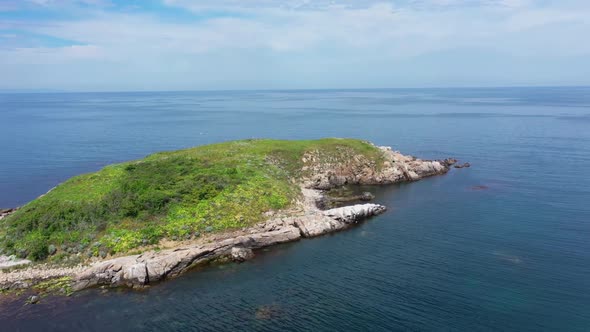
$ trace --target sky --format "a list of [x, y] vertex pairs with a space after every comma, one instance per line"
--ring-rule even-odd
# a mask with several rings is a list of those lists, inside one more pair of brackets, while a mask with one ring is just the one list
[[121, 91], [282, 89], [531, 86], [590, 85], [590, 0], [271, 0], [0, 0], [0, 90]]

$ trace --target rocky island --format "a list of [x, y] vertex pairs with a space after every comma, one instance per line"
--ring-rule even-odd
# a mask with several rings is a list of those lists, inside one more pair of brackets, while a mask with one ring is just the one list
[[[335, 138], [308, 141], [246, 140], [215, 144], [177, 151], [157, 153], [140, 160], [108, 166], [97, 172], [78, 176], [61, 184], [46, 194], [16, 210], [6, 210], [0, 218], [0, 270], [0, 286], [5, 289], [26, 288], [55, 279], [68, 291], [97, 286], [118, 286], [141, 287], [175, 277], [196, 266], [213, 261], [227, 260], [242, 261], [252, 258], [256, 249], [342, 230], [362, 220], [385, 211], [385, 206], [368, 203], [325, 209], [318, 208], [326, 191], [346, 185], [381, 185], [418, 180], [425, 177], [447, 173], [456, 160], [423, 160], [360, 140]], [[368, 201], [373, 197], [368, 193], [358, 197]]]

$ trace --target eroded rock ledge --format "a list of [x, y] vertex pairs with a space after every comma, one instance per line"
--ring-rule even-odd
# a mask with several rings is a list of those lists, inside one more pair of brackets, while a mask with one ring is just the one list
[[383, 206], [376, 204], [362, 204], [323, 211], [315, 211], [302, 216], [274, 219], [251, 228], [250, 234], [243, 235], [209, 244], [190, 246], [157, 252], [151, 251], [143, 254], [117, 258], [95, 264], [76, 277], [74, 288], [78, 290], [98, 285], [140, 287], [174, 277], [199, 264], [221, 257], [237, 256], [240, 261], [249, 258], [247, 253], [241, 256], [240, 252], [266, 247], [282, 243], [296, 241], [304, 237], [314, 237], [346, 228], [364, 219], [382, 213], [387, 209]]

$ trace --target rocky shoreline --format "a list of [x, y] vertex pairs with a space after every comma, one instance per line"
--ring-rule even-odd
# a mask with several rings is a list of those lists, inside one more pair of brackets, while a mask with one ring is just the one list
[[235, 261], [243, 261], [252, 257], [254, 250], [282, 243], [295, 241], [305, 238], [317, 236], [346, 228], [368, 217], [379, 214], [385, 211], [385, 206], [374, 204], [363, 204], [323, 211], [318, 211], [301, 216], [274, 219], [251, 228], [246, 234], [214, 242], [209, 244], [189, 246], [155, 252], [151, 251], [142, 254], [117, 258], [96, 264], [77, 276], [74, 281], [74, 290], [84, 289], [89, 287], [103, 285], [111, 287], [125, 286], [132, 287], [141, 287], [175, 277], [200, 264], [223, 257], [230, 257]]
[[255, 250], [277, 244], [296, 241], [342, 230], [373, 216], [385, 212], [386, 206], [368, 203], [342, 207], [326, 210], [319, 210], [318, 204], [323, 198], [323, 191], [345, 185], [380, 185], [411, 181], [448, 172], [456, 160], [448, 159], [439, 161], [423, 160], [410, 156], [406, 156], [388, 147], [380, 147], [383, 154], [383, 164], [378, 166], [375, 160], [367, 160], [360, 156], [353, 156], [346, 163], [314, 162], [319, 156], [310, 153], [303, 157], [304, 170], [308, 176], [303, 179], [301, 186], [302, 198], [293, 209], [271, 217], [266, 221], [249, 228], [222, 234], [216, 234], [192, 243], [177, 244], [170, 249], [158, 250], [149, 250], [139, 255], [132, 255], [99, 261], [89, 265], [79, 265], [75, 267], [52, 267], [37, 265], [14, 271], [4, 272], [0, 269], [0, 289], [10, 289], [27, 288], [42, 280], [61, 277], [71, 277], [73, 290], [80, 290], [96, 286], [119, 287], [143, 287], [175, 277], [197, 266], [214, 260], [227, 258], [239, 262], [252, 258]]

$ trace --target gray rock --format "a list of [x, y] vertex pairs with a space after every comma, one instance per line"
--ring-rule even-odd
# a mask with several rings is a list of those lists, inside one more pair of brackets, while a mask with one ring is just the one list
[[208, 226], [205, 228], [205, 232], [209, 233], [213, 231], [213, 227], [212, 226]]
[[231, 250], [231, 259], [237, 262], [243, 262], [247, 260], [251, 259], [255, 256], [252, 250], [248, 248], [238, 247], [233, 247]]
[[16, 255], [6, 256], [1, 256], [0, 254], [0, 270], [6, 269], [7, 268], [11, 268], [11, 267], [24, 265], [31, 264], [31, 261], [24, 259], [20, 259], [15, 256]]
[[365, 201], [370, 201], [374, 199], [375, 197], [372, 193], [368, 192], [363, 192], [360, 196], [360, 200]]
[[39, 296], [34, 295], [29, 297], [29, 301], [27, 301], [31, 304], [35, 304], [38, 303], [40, 299]]
[[16, 281], [9, 286], [8, 289], [13, 290], [26, 289], [30, 287], [31, 286], [28, 282], [24, 281]]
[[455, 168], [469, 168], [471, 166], [470, 163], [466, 162], [466, 163], [454, 165]]
[[369, 217], [383, 213], [386, 209], [385, 206], [374, 204], [359, 204], [357, 205], [349, 206], [327, 210], [320, 213], [313, 214], [298, 218], [295, 218], [295, 223], [304, 237], [313, 237], [325, 234], [344, 229]]
[[455, 164], [456, 162], [457, 164], [457, 159], [451, 158], [446, 158], [448, 159], [444, 159], [443, 162], [447, 167]]
[[49, 245], [48, 248], [48, 254], [50, 255], [54, 255], [57, 251], [57, 249], [55, 245]]
[[107, 254], [106, 250], [100, 250], [99, 252], [99, 256], [103, 259], [107, 257]]
[[386, 207], [382, 205], [376, 204], [356, 204], [358, 205], [347, 206], [324, 211], [323, 212], [324, 215], [333, 219], [346, 223], [357, 223], [369, 217], [380, 214], [386, 211]]

